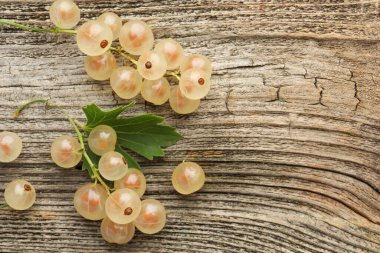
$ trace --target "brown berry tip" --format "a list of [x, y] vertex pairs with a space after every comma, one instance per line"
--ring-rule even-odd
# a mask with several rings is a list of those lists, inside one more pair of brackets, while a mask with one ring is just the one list
[[145, 64], [145, 67], [148, 69], [152, 68], [152, 63], [149, 61], [148, 60]]
[[31, 191], [31, 186], [28, 184], [24, 184], [24, 190], [27, 191]]
[[133, 211], [131, 207], [129, 207], [124, 210], [124, 215], [131, 215]]
[[198, 82], [200, 85], [204, 85], [205, 84], [205, 80], [203, 78], [199, 78], [198, 81]]
[[100, 44], [100, 47], [103, 48], [107, 47], [108, 43], [108, 41], [106, 40], [102, 40]]

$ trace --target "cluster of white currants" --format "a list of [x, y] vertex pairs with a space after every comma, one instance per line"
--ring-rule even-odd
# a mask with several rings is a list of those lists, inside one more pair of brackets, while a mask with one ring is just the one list
[[[145, 22], [138, 20], [130, 20], [123, 25], [120, 17], [110, 11], [99, 16], [97, 20], [86, 21], [77, 31], [77, 44], [80, 50], [87, 55], [85, 59], [85, 69], [89, 76], [96, 80], [110, 80], [111, 87], [118, 96], [124, 99], [132, 99], [140, 93], [145, 100], [156, 105], [161, 105], [169, 100], [171, 108], [179, 114], [187, 114], [196, 111], [200, 104], [200, 99], [206, 96], [210, 89], [210, 81], [212, 69], [211, 62], [204, 56], [197, 54], [185, 56], [182, 46], [173, 39], [163, 39], [154, 47], [154, 36], [152, 30]], [[56, 0], [50, 8], [50, 19], [58, 28], [69, 29], [77, 25], [80, 19], [80, 11], [77, 5], [71, 0]], [[126, 58], [137, 68], [126, 66], [117, 67], [116, 59], [112, 51], [117, 53]], [[164, 74], [175, 76], [179, 81], [179, 85], [171, 87]], [[118, 39], [121, 47], [115, 48], [111, 46], [112, 42]], [[134, 56], [139, 56], [137, 61]]]
[[[165, 207], [158, 201], [154, 199], [150, 199], [140, 200], [146, 189], [146, 180], [143, 174], [140, 170], [133, 168], [129, 168], [127, 163], [122, 154], [114, 151], [117, 139], [117, 134], [112, 127], [105, 125], [100, 125], [92, 129], [88, 137], [88, 144], [91, 151], [97, 155], [101, 156], [98, 165], [98, 169], [101, 176], [108, 181], [113, 181], [115, 191], [109, 195], [102, 185], [89, 183], [80, 187], [76, 192], [74, 196], [74, 206], [78, 213], [85, 218], [91, 220], [103, 220], [101, 226], [101, 233], [104, 239], [111, 243], [123, 244], [131, 240], [135, 232], [135, 226], [143, 233], [152, 234], [156, 233], [162, 230], [166, 222], [166, 214]], [[205, 174], [200, 166], [194, 163], [184, 162], [179, 165], [174, 171], [172, 179], [174, 188], [181, 194], [189, 194], [198, 190], [203, 186], [205, 178]], [[82, 155], [79, 142], [74, 138], [70, 136], [62, 136], [53, 141], [51, 152], [53, 161], [59, 166], [65, 168], [73, 167], [79, 163]]]
[[[91, 183], [79, 187], [74, 196], [74, 207], [79, 214], [89, 220], [102, 220], [101, 227], [101, 233], [104, 240], [110, 243], [125, 244], [133, 238], [136, 226], [142, 233], [153, 234], [162, 230], [166, 223], [166, 209], [158, 200], [152, 199], [140, 200], [146, 189], [146, 180], [144, 175], [139, 169], [129, 168], [127, 163], [122, 154], [114, 151], [118, 135], [112, 127], [105, 125], [100, 125], [92, 129], [88, 137], [88, 144], [91, 151], [101, 157], [98, 164], [99, 173], [103, 178], [114, 182], [114, 190], [111, 194], [103, 185]], [[201, 189], [205, 181], [205, 174], [203, 170], [198, 164], [191, 162], [183, 162], [174, 169], [172, 176], [172, 183], [175, 190], [181, 194], [188, 195]], [[77, 165], [82, 159], [82, 152], [80, 143], [72, 136], [65, 135], [57, 138], [53, 141], [51, 148], [52, 160], [59, 166], [63, 168], [71, 168]], [[5, 190], [4, 197], [7, 205], [16, 210], [24, 210], [29, 208], [34, 204], [36, 197], [36, 191], [30, 183], [22, 179], [17, 179], [8, 184]], [[8, 132], [1, 132], [0, 137], [0, 162], [12, 162], [21, 154], [22, 142], [16, 133]]]

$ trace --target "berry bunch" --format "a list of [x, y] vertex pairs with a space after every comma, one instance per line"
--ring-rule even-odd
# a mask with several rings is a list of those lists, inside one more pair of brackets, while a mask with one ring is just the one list
[[[200, 99], [206, 96], [210, 89], [210, 81], [212, 68], [211, 63], [205, 56], [194, 54], [185, 57], [183, 47], [176, 41], [172, 39], [163, 39], [154, 46], [154, 36], [152, 30], [145, 22], [138, 20], [130, 20], [123, 25], [120, 17], [110, 11], [99, 15], [98, 19], [85, 22], [77, 31], [76, 41], [79, 48], [86, 55], [84, 63], [87, 74], [95, 80], [110, 80], [110, 84], [113, 90], [120, 98], [129, 99], [136, 97], [140, 93], [145, 100], [156, 105], [161, 105], [169, 100], [171, 108], [179, 114], [187, 114], [195, 111], [199, 107]], [[70, 29], [77, 25], [80, 19], [80, 10], [72, 0], [56, 0], [50, 8], [50, 19], [59, 29]], [[116, 59], [113, 53], [117, 53], [128, 60], [132, 66], [117, 66]], [[171, 88], [165, 75], [175, 76], [179, 81], [179, 85]], [[112, 41], [119, 40], [120, 47], [112, 47]]]
[[[95, 221], [102, 220], [100, 232], [104, 240], [110, 243], [123, 244], [128, 243], [133, 237], [135, 233], [135, 227], [143, 233], [148, 234], [156, 234], [164, 228], [166, 221], [166, 209], [158, 200], [152, 199], [140, 200], [146, 189], [146, 180], [144, 175], [139, 169], [129, 168], [127, 162], [122, 154], [115, 151], [117, 135], [112, 127], [105, 125], [99, 125], [93, 128], [88, 137], [89, 148], [94, 153], [101, 156], [98, 165], [98, 170], [102, 178], [114, 183], [113, 192], [105, 185], [89, 183], [78, 188], [74, 195], [74, 206], [78, 214], [86, 219]], [[183, 162], [174, 169], [172, 176], [172, 183], [175, 190], [181, 194], [188, 195], [201, 189], [205, 181], [205, 174], [203, 170], [198, 164], [191, 162]], [[52, 143], [51, 150], [51, 158], [60, 168], [71, 168], [77, 165], [82, 159], [83, 151], [79, 142], [73, 136], [65, 135], [55, 139]], [[5, 190], [4, 197], [7, 205], [16, 210], [24, 210], [29, 208], [34, 204], [36, 197], [36, 191], [30, 183], [22, 179], [17, 179], [8, 184]], [[10, 162], [15, 160], [21, 152], [22, 144], [21, 140], [14, 132], [1, 132], [0, 137], [0, 162]]]
[[[146, 180], [138, 164], [123, 148], [127, 148], [149, 159], [164, 155], [162, 148], [172, 145], [181, 138], [174, 128], [160, 124], [164, 119], [154, 115], [144, 115], [128, 118], [117, 118], [120, 113], [133, 104], [123, 106], [110, 111], [103, 111], [93, 103], [83, 108], [88, 120], [86, 127], [72, 120], [59, 106], [49, 104], [49, 101], [40, 99], [31, 101], [20, 107], [15, 113], [16, 118], [26, 106], [38, 102], [43, 102], [61, 110], [68, 119], [76, 132], [77, 138], [67, 135], [56, 138], [51, 144], [51, 158], [56, 165], [63, 168], [73, 168], [83, 161], [82, 169], [87, 171], [95, 182], [86, 184], [78, 188], [74, 195], [74, 207], [81, 216], [89, 220], [102, 220], [100, 231], [104, 240], [111, 243], [122, 244], [129, 242], [134, 237], [135, 227], [145, 234], [153, 234], [162, 230], [166, 222], [166, 209], [158, 200], [150, 199], [140, 200], [146, 189]], [[89, 76], [96, 80], [110, 80], [110, 84], [115, 94], [124, 99], [132, 99], [140, 93], [145, 100], [156, 105], [161, 105], [168, 101], [172, 109], [179, 114], [187, 114], [196, 111], [200, 104], [200, 99], [206, 96], [210, 90], [211, 62], [204, 56], [196, 54], [185, 56], [182, 46], [173, 39], [163, 39], [154, 46], [154, 36], [150, 27], [142, 21], [130, 20], [123, 25], [119, 16], [111, 12], [104, 13], [95, 20], [87, 21], [77, 30], [70, 30], [80, 22], [80, 10], [73, 0], [55, 0], [49, 11], [51, 20], [57, 28], [50, 29], [31, 27], [5, 20], [0, 20], [0, 24], [5, 24], [32, 31], [75, 34], [78, 47], [86, 56], [84, 61], [85, 69]], [[205, 173], [198, 164], [191, 162], [182, 162], [173, 170], [172, 181], [174, 189], [181, 194], [188, 195], [201, 189], [205, 181]], [[17, 210], [29, 209], [35, 202], [36, 192], [32, 184], [22, 179], [16, 179], [7, 185], [4, 194], [6, 205]], [[0, 162], [12, 162], [21, 154], [22, 141], [14, 132], [0, 132]], [[129, 61], [127, 66], [117, 66], [115, 53]], [[180, 82], [172, 88], [167, 77], [175, 77]], [[120, 46], [113, 47], [112, 42], [119, 40]]]

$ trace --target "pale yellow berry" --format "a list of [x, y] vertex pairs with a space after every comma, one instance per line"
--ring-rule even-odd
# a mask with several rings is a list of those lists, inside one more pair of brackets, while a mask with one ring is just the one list
[[173, 70], [179, 67], [182, 62], [184, 58], [184, 52], [182, 46], [176, 41], [172, 39], [163, 39], [156, 45], [154, 50], [163, 54], [165, 58], [167, 63], [167, 67], [169, 70]]
[[126, 175], [120, 179], [116, 181], [115, 182], [115, 187], [116, 189], [120, 189], [127, 188], [135, 191], [139, 196], [140, 197], [142, 197], [145, 192], [146, 188], [146, 180], [144, 175], [140, 170], [132, 168], [129, 168]]
[[80, 144], [74, 137], [68, 135], [64, 135], [64, 136], [59, 137], [54, 140], [51, 147], [51, 156], [54, 163], [63, 168], [71, 168], [75, 166], [81, 161], [82, 157], [82, 152]]
[[200, 104], [200, 100], [199, 99], [193, 100], [188, 98], [184, 96], [177, 85], [171, 89], [171, 93], [169, 98], [169, 102], [171, 107], [176, 113], [181, 114], [188, 114], [193, 112], [197, 110]]
[[142, 205], [140, 213], [134, 223], [138, 229], [142, 232], [146, 234], [153, 234], [157, 233], [162, 230], [166, 223], [166, 211], [164, 206], [158, 201], [154, 199], [147, 199], [142, 201], [141, 205]]
[[76, 4], [71, 0], [56, 0], [52, 5], [50, 8], [49, 12], [50, 18], [54, 25], [55, 25], [60, 28], [65, 29], [70, 29], [77, 25], [80, 19], [80, 10]]
[[80, 187], [76, 192], [74, 196], [74, 206], [76, 210], [80, 215], [86, 219], [91, 220], [102, 220], [105, 216], [105, 203], [108, 195], [104, 187], [98, 184], [89, 183]]
[[11, 182], [6, 186], [4, 194], [4, 198], [6, 203], [12, 208], [16, 210], [25, 210], [31, 207], [34, 203], [36, 199], [36, 192], [33, 186], [28, 181], [21, 179], [16, 179]]
[[136, 192], [127, 188], [119, 189], [113, 192], [108, 198], [105, 205], [106, 211], [107, 216], [114, 222], [120, 224], [126, 224], [134, 221], [138, 216], [141, 210], [141, 202], [140, 198]]
[[140, 55], [148, 50], [152, 49], [154, 42], [154, 37], [151, 29], [145, 22], [138, 20], [130, 20], [122, 26], [119, 36], [119, 41], [124, 50], [129, 53], [133, 55]]
[[12, 132], [4, 131], [0, 133], [0, 162], [2, 162], [6, 163], [11, 162], [18, 158], [18, 157], [21, 153], [22, 149], [22, 142], [18, 135]]
[[121, 244], [125, 244], [129, 242], [134, 236], [135, 232], [135, 227], [133, 223], [121, 224], [116, 223], [107, 217], [105, 217], [102, 222], [101, 225], [101, 234], [104, 240], [110, 243]]
[[205, 174], [202, 168], [197, 164], [193, 162], [183, 162], [176, 167], [173, 172], [172, 177], [172, 183], [175, 190], [181, 194], [186, 195], [193, 193], [197, 191], [202, 188], [205, 182]]

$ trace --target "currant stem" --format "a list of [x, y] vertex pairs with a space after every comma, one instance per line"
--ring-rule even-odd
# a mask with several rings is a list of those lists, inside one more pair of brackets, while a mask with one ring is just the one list
[[24, 104], [18, 108], [17, 109], [14, 113], [14, 118], [18, 118], [22, 110], [29, 106], [30, 105], [36, 103], [47, 103], [48, 100], [40, 99], [36, 99], [38, 100], [32, 100]]
[[109, 187], [103, 180], [100, 176], [95, 165], [93, 163], [91, 159], [88, 155], [86, 151], [84, 143], [83, 136], [78, 127], [72, 118], [59, 106], [52, 103], [48, 100], [40, 99], [36, 99], [38, 100], [32, 100], [21, 106], [16, 110], [14, 114], [16, 118], [19, 116], [20, 112], [28, 106], [35, 103], [44, 103], [55, 108], [59, 109], [65, 116], [67, 118], [74, 129], [78, 138], [82, 151], [83, 155], [85, 159], [88, 163], [91, 169], [91, 171], [93, 175], [92, 179], [94, 179], [100, 182], [103, 187], [104, 187], [108, 194], [110, 194], [110, 190]]
[[180, 80], [180, 76], [178, 74], [180, 73], [178, 71], [174, 72], [175, 71], [168, 71], [167, 70], [166, 75], [169, 75], [175, 77], [179, 82]]
[[136, 66], [137, 66], [137, 61], [130, 56], [130, 55], [123, 53], [123, 49], [120, 47], [116, 48], [114, 47], [110, 47], [110, 50], [113, 51], [117, 52], [118, 53], [122, 56], [127, 59]]
[[7, 20], [0, 19], [0, 24], [2, 24], [19, 28], [20, 29], [31, 31], [41, 32], [50, 33], [55, 33], [76, 34], [77, 32], [76, 30], [62, 29], [59, 28], [49, 29], [37, 27], [33, 27], [27, 26], [22, 24]]
[[10, 206], [6, 203], [2, 203], [4, 204], [0, 204], [0, 209], [9, 207]]

